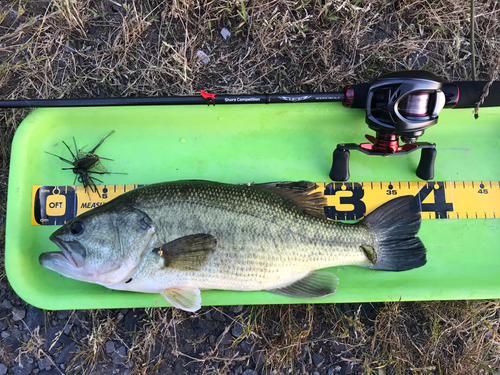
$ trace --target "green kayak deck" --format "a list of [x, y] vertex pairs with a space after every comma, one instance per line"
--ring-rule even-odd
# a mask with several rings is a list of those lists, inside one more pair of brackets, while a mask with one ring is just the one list
[[[102, 286], [71, 280], [42, 267], [38, 261], [39, 253], [58, 250], [48, 237], [58, 227], [53, 225], [31, 225], [32, 185], [73, 185], [74, 173], [62, 169], [69, 166], [44, 151], [71, 158], [62, 141], [72, 146], [74, 136], [79, 147], [87, 145], [87, 151], [112, 130], [116, 131], [98, 150], [98, 155], [114, 160], [103, 162], [109, 171], [128, 173], [102, 176], [104, 184], [143, 184], [184, 179], [203, 179], [231, 183], [309, 180], [328, 183], [333, 151], [338, 143], [359, 143], [364, 141], [364, 135], [373, 133], [364, 122], [364, 111], [344, 108], [340, 103], [298, 104], [265, 105], [120, 107], [39, 109], [27, 116], [18, 129], [13, 142], [9, 180], [5, 261], [8, 280], [19, 296], [32, 305], [46, 309], [77, 309], [170, 306], [160, 295], [109, 290]], [[429, 251], [425, 267], [404, 272], [373, 271], [353, 266], [331, 267], [340, 280], [338, 291], [333, 295], [322, 299], [304, 300], [263, 292], [243, 292], [212, 290], [202, 292], [202, 305], [366, 302], [408, 300], [500, 298], [500, 219], [441, 219], [423, 220], [419, 235]], [[438, 124], [427, 130], [421, 141], [436, 142], [438, 151], [435, 169], [435, 181], [500, 181], [500, 108], [481, 108], [479, 120], [475, 120], [470, 110], [442, 110]], [[417, 151], [404, 156], [380, 157], [351, 152], [350, 162], [351, 182], [419, 181], [415, 174], [421, 152]]]

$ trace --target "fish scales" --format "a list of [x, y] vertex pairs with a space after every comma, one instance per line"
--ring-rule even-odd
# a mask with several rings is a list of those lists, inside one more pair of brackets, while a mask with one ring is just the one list
[[[304, 275], [316, 269], [345, 264], [367, 265], [367, 259], [359, 244], [373, 242], [368, 228], [321, 219], [307, 214], [295, 204], [278, 194], [246, 185], [222, 185], [214, 187], [209, 184], [190, 186], [173, 184], [160, 186], [150, 190], [137, 190], [137, 195], [132, 198], [133, 203], [145, 209], [153, 221], [158, 223], [160, 242], [165, 243], [188, 234], [205, 233], [214, 235], [218, 240], [217, 250], [202, 269], [195, 271], [186, 271], [175, 275], [178, 285], [197, 285], [205, 289], [220, 288], [221, 284], [239, 282], [243, 290], [255, 290], [279, 287], [300, 275]], [[154, 276], [170, 278], [174, 275], [160, 271]]]

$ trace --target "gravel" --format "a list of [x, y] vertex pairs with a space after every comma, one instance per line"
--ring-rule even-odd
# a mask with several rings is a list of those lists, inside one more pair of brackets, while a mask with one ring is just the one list
[[105, 345], [105, 349], [107, 354], [110, 354], [114, 352], [115, 350], [115, 346], [113, 341], [107, 341]]
[[12, 309], [12, 313], [13, 321], [16, 322], [20, 321], [24, 319], [26, 315], [26, 310], [23, 309], [18, 307], [13, 307]]
[[32, 331], [38, 327], [43, 327], [45, 323], [45, 316], [44, 311], [33, 306], [29, 306], [26, 314], [25, 323], [29, 330]]

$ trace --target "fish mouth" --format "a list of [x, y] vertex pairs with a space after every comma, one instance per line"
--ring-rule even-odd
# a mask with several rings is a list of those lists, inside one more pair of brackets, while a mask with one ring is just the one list
[[84, 247], [79, 243], [75, 241], [62, 241], [58, 236], [51, 235], [50, 240], [56, 244], [61, 250], [61, 252], [49, 252], [41, 254], [39, 260], [42, 265], [48, 261], [54, 261], [58, 263], [62, 262], [70, 265], [75, 268], [80, 268], [84, 266], [86, 252]]

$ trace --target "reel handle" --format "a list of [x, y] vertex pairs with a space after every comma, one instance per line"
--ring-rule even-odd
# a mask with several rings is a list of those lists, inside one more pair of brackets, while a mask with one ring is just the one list
[[349, 167], [349, 163], [350, 153], [348, 149], [342, 149], [339, 144], [335, 150], [334, 149], [333, 156], [332, 167], [329, 174], [330, 179], [334, 181], [346, 181], [350, 178]]
[[421, 157], [416, 172], [417, 177], [423, 180], [432, 180], [434, 177], [434, 171], [435, 159], [437, 154], [437, 150], [434, 143], [417, 143], [418, 147], [405, 150], [398, 151], [395, 153], [390, 153], [368, 150], [356, 144], [338, 144], [336, 149], [333, 152], [332, 165], [329, 176], [332, 181], [346, 181], [350, 178], [349, 166], [350, 150], [357, 150], [369, 155], [380, 156], [404, 155], [419, 149], [421, 150]]
[[432, 180], [434, 177], [434, 164], [437, 153], [437, 149], [433, 147], [434, 148], [421, 148], [421, 156], [419, 164], [416, 170], [416, 175], [423, 180]]

